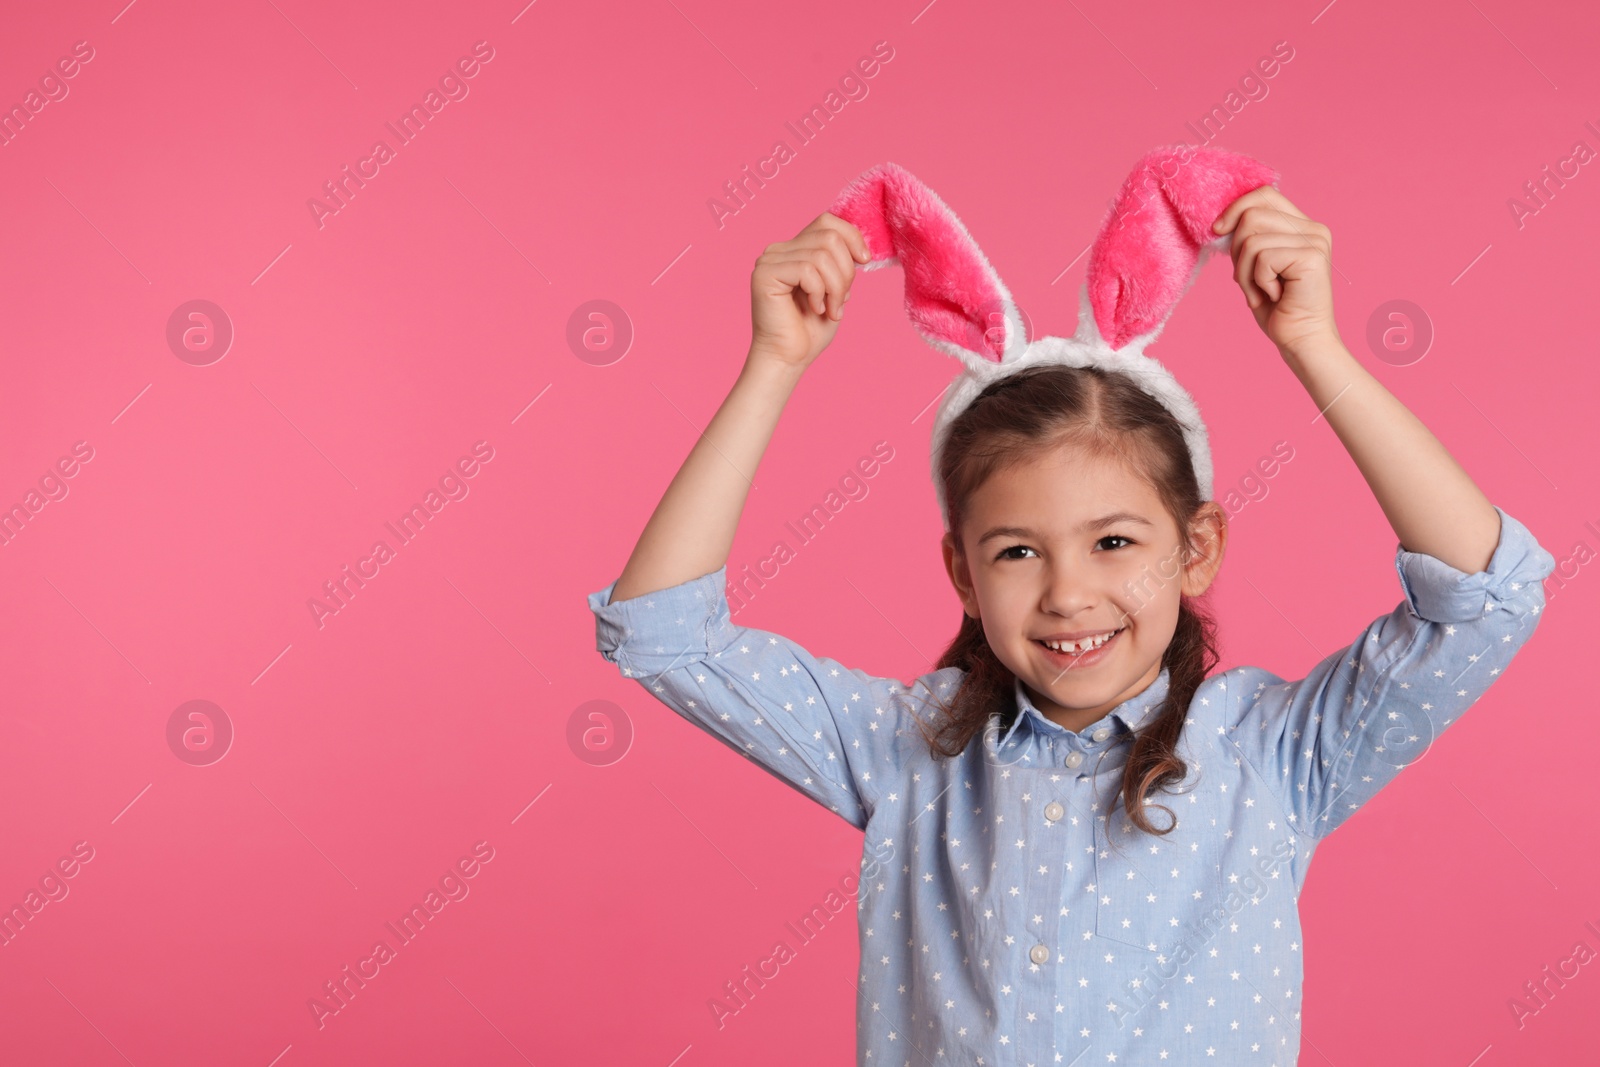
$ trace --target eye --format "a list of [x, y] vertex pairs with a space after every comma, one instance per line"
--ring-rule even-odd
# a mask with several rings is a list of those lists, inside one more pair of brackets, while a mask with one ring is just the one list
[[[1008, 547], [1000, 551], [995, 558], [999, 560], [1016, 560], [1028, 557], [1010, 554], [1020, 552], [1033, 552], [1037, 554], [1031, 547], [1021, 544], [1016, 544]], [[1108, 542], [1122, 542], [1127, 545], [1131, 545], [1135, 543], [1132, 539], [1119, 535], [1107, 535], [1095, 543], [1100, 546]], [[1114, 545], [1113, 550], [1123, 547], [1123, 545]]]

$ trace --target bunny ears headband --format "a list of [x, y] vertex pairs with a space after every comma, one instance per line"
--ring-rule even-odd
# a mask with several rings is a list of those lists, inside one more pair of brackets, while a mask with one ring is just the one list
[[1275, 172], [1252, 158], [1216, 149], [1183, 145], [1157, 148], [1142, 158], [1125, 181], [1091, 248], [1075, 336], [1027, 338], [1017, 304], [957, 216], [929, 189], [899, 165], [884, 162], [847, 184], [829, 211], [860, 229], [872, 258], [860, 269], [871, 270], [899, 263], [905, 272], [905, 307], [914, 326], [930, 345], [960, 360], [964, 367], [947, 389], [935, 419], [931, 453], [935, 490], [948, 528], [949, 515], [939, 475], [940, 458], [951, 422], [991, 383], [1034, 364], [1092, 365], [1123, 372], [1172, 412], [1182, 426], [1203, 500], [1212, 497], [1212, 464], [1206, 429], [1194, 400], [1163, 365], [1144, 354], [1211, 253], [1229, 247], [1231, 234], [1218, 237], [1210, 229], [1223, 210], [1242, 194], [1277, 181]]

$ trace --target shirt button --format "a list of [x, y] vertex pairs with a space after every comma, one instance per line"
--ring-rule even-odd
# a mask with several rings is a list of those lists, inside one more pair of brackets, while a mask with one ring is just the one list
[[1082, 762], [1083, 758], [1081, 752], [1073, 751], [1065, 759], [1065, 765], [1070, 768], [1076, 768]]
[[1102, 727], [1094, 732], [1092, 736], [1093, 740], [1097, 742], [1105, 741], [1110, 735], [1110, 729]]
[[1030, 959], [1037, 964], [1044, 964], [1049, 960], [1050, 952], [1048, 948], [1042, 944], [1036, 944], [1029, 952]]
[[1045, 808], [1044, 813], [1047, 820], [1053, 822], [1058, 821], [1064, 816], [1064, 807], [1058, 802], [1051, 802]]

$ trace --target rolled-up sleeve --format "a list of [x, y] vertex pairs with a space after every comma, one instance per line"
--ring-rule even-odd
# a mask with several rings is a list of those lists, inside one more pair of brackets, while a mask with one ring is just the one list
[[779, 634], [733, 624], [725, 596], [726, 567], [666, 589], [614, 603], [609, 600], [615, 582], [587, 596], [595, 617], [598, 652], [675, 712], [861, 830], [876, 807], [880, 785], [890, 778], [919, 736], [911, 721], [912, 696], [929, 691], [925, 679], [908, 688], [893, 678], [875, 677], [812, 653]]
[[1258, 668], [1237, 668], [1228, 732], [1244, 757], [1275, 790], [1291, 824], [1302, 833], [1319, 838], [1332, 832], [1410, 764], [1420, 759], [1437, 737], [1484, 694], [1535, 630], [1545, 602], [1542, 581], [1553, 572], [1555, 560], [1523, 524], [1496, 506], [1501, 525], [1497, 545], [1485, 570], [1468, 575], [1433, 556], [1396, 546], [1395, 563], [1404, 598], [1394, 610], [1370, 624], [1351, 645], [1319, 662], [1303, 680], [1286, 681]]

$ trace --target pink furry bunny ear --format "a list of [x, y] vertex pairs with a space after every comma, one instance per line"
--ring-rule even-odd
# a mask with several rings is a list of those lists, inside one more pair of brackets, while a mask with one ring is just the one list
[[1087, 288], [1096, 326], [1108, 346], [1117, 350], [1136, 338], [1153, 340], [1210, 253], [1228, 246], [1232, 235], [1217, 236], [1210, 228], [1226, 207], [1248, 191], [1277, 182], [1276, 171], [1249, 157], [1223, 150], [1182, 145], [1157, 148], [1143, 157], [1127, 177], [1093, 245], [1087, 270]]
[[1201, 499], [1212, 499], [1213, 468], [1207, 431], [1195, 400], [1160, 362], [1143, 354], [1210, 253], [1230, 245], [1231, 235], [1216, 236], [1210, 228], [1225, 208], [1244, 193], [1276, 181], [1276, 172], [1255, 160], [1221, 150], [1180, 145], [1147, 152], [1128, 177], [1093, 243], [1087, 278], [1080, 290], [1077, 329], [1072, 337], [1026, 337], [1026, 325], [1012, 297], [960, 221], [931, 190], [895, 163], [880, 164], [849, 183], [828, 210], [861, 230], [871, 256], [863, 271], [899, 263], [905, 271], [905, 304], [912, 323], [930, 345], [960, 359], [964, 368], [945, 389], [931, 433], [931, 472], [948, 531], [951, 518], [944, 495], [941, 458], [952, 425], [983, 391], [1003, 378], [1039, 365], [1098, 367], [1123, 375], [1164, 406], [1181, 426]]
[[895, 163], [882, 163], [849, 182], [828, 210], [861, 230], [873, 259], [860, 269], [871, 270], [899, 263], [905, 273], [905, 304], [909, 318], [928, 343], [979, 371], [983, 364], [999, 364], [1017, 356], [1027, 344], [1022, 318], [1011, 296], [958, 217], [923, 183]]

